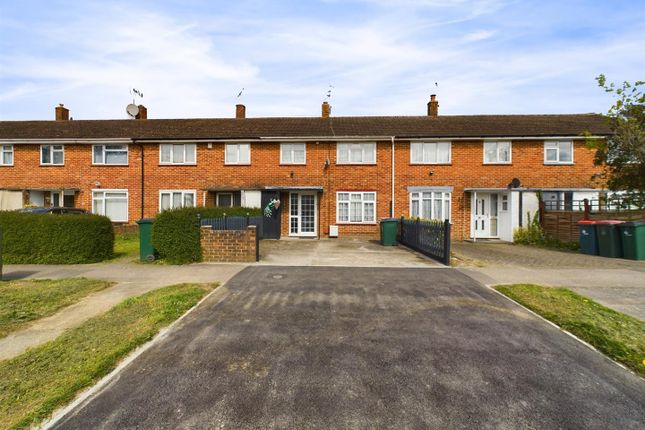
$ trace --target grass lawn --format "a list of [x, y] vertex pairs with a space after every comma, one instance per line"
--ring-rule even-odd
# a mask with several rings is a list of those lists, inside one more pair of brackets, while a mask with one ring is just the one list
[[139, 232], [135, 233], [127, 233], [119, 234], [115, 235], [114, 252], [114, 259], [138, 259], [139, 255]]
[[0, 338], [7, 336], [11, 332], [21, 329], [34, 320], [52, 315], [62, 308], [77, 302], [85, 296], [113, 285], [109, 282], [82, 278], [50, 280], [30, 280], [4, 281], [0, 282]]
[[565, 288], [551, 288], [528, 284], [496, 286], [497, 290], [585, 341], [615, 360], [645, 377], [645, 323], [633, 317], [617, 312]]
[[27, 428], [49, 417], [53, 411], [71, 401], [79, 391], [90, 386], [113, 369], [126, 354], [152, 338], [163, 327], [176, 320], [216, 286], [207, 284], [180, 284], [155, 290], [141, 296], [128, 299], [105, 313], [89, 320], [77, 328], [69, 330], [55, 340], [34, 348], [19, 356], [9, 360], [0, 361], [0, 428]]

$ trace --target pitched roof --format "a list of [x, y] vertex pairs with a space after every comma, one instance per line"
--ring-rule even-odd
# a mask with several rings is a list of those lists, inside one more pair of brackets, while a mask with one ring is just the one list
[[328, 119], [316, 117], [284, 117], [233, 119], [225, 118], [203, 119], [97, 120], [47, 121], [0, 121], [0, 139], [40, 139], [59, 138], [68, 139], [113, 138], [156, 139], [251, 139], [271, 137], [332, 137], [336, 136], [355, 137], [396, 136], [402, 138], [512, 137], [535, 136], [577, 136], [586, 131], [596, 135], [609, 135], [611, 131], [603, 116], [598, 114], [562, 114], [558, 115], [470, 115], [428, 117], [430, 116], [397, 116], [333, 117]]

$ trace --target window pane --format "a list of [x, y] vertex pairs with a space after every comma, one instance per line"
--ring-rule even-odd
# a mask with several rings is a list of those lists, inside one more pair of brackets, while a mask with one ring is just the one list
[[349, 203], [345, 202], [342, 202], [338, 204], [338, 221], [341, 222], [347, 222], [349, 219], [349, 212], [348, 207]]
[[510, 159], [511, 146], [510, 142], [502, 142], [498, 144], [499, 152], [499, 161], [502, 162], [510, 162], [511, 157]]
[[444, 142], [442, 143], [437, 144], [437, 162], [442, 163], [448, 163], [450, 160], [450, 143]]
[[184, 163], [184, 145], [178, 144], [180, 145], [173, 145], [173, 163]]
[[432, 219], [431, 208], [431, 200], [429, 199], [425, 200], [425, 198], [422, 202], [422, 210], [421, 217], [427, 219]]
[[230, 194], [218, 194], [218, 206], [223, 207], [231, 207], [232, 205], [232, 195]]
[[350, 161], [354, 163], [358, 162], [362, 162], [362, 149], [360, 145], [352, 144], [350, 147]]
[[93, 201], [93, 212], [94, 214], [103, 215], [102, 200], [100, 199], [94, 198]]
[[339, 193], [338, 196], [338, 200], [341, 201], [348, 201], [349, 199], [349, 193]]
[[344, 163], [349, 162], [349, 149], [347, 144], [338, 144], [338, 158], [337, 162]]
[[362, 220], [362, 202], [356, 202], [352, 201], [350, 204], [350, 222], [361, 222]]
[[450, 194], [447, 194], [448, 198], [445, 200], [444, 201], [444, 219], [450, 219]]
[[376, 150], [376, 145], [374, 144], [364, 144], [363, 146], [362, 144], [363, 150], [363, 159], [362, 161], [367, 163], [371, 163], [375, 162]]
[[424, 144], [423, 147], [423, 158], [424, 162], [431, 163], [432, 163], [436, 162], [436, 144], [432, 143], [428, 143], [430, 144]]
[[434, 219], [443, 220], [442, 204], [442, 200], [440, 198], [438, 199], [433, 200], [433, 217]]
[[411, 201], [411, 214], [409, 214], [413, 217], [418, 217], [419, 215], [419, 201], [415, 199]]
[[414, 163], [422, 163], [423, 161], [423, 144], [419, 143], [411, 143], [411, 148], [410, 146], [411, 154], [411, 162]]
[[238, 149], [237, 145], [231, 144], [227, 144], [226, 147], [226, 162], [229, 163], [237, 163], [238, 161]]
[[161, 196], [161, 211], [166, 210], [170, 208], [170, 193], [162, 193]]
[[494, 142], [485, 142], [484, 145], [485, 162], [492, 163], [497, 161], [497, 144]]
[[557, 161], [557, 149], [553, 148], [547, 148], [546, 151], [546, 160], [554, 162]]
[[374, 201], [375, 199], [375, 193], [364, 193], [364, 195], [363, 199], [366, 201]]
[[172, 160], [171, 153], [172, 145], [167, 144], [164, 144], [160, 145], [160, 153], [161, 153], [160, 157], [160, 161], [163, 163], [170, 163]]
[[560, 152], [559, 153], [560, 157], [559, 161], [562, 162], [568, 162], [572, 161], [572, 143], [570, 142], [560, 142], [559, 145]]
[[364, 205], [364, 221], [368, 222], [373, 221], [374, 221], [375, 218], [374, 213], [374, 203], [372, 202], [366, 202]]
[[362, 199], [362, 194], [360, 193], [351, 193], [350, 196], [350, 200], [353, 201], [361, 201]]
[[286, 164], [292, 163], [292, 155], [290, 146], [292, 145], [283, 144], [282, 147], [282, 156], [281, 163]]
[[240, 144], [239, 147], [239, 163], [246, 164], [250, 163], [250, 145], [248, 144]]
[[185, 193], [184, 196], [184, 207], [194, 207], [194, 194], [192, 193]]
[[109, 217], [113, 221], [127, 221], [128, 217], [127, 212], [127, 199], [106, 199], [104, 205], [105, 203], [105, 215]]
[[305, 161], [305, 152], [304, 145], [301, 146], [303, 147], [295, 149], [293, 155], [294, 163], [304, 163]]
[[196, 159], [196, 145], [194, 144], [186, 144], [185, 147], [185, 162], [188, 163], [195, 163]]
[[11, 152], [3, 152], [2, 157], [2, 163], [5, 164], [9, 165], [12, 164], [13, 160], [13, 153]]
[[122, 151], [115, 151], [117, 152], [110, 151], [106, 151], [105, 154], [105, 163], [108, 164], [127, 164], [127, 153]]
[[41, 163], [45, 164], [50, 163], [51, 163], [50, 150], [50, 146], [42, 146], [41, 149]]
[[63, 151], [54, 151], [53, 156], [53, 163], [56, 164], [63, 164], [64, 160]]
[[104, 163], [103, 162], [103, 147], [99, 145], [97, 145], [93, 147], [93, 163], [98, 164]]

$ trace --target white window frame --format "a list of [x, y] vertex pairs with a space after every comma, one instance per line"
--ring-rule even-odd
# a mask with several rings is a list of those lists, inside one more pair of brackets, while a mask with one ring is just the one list
[[[122, 166], [129, 166], [129, 144], [99, 144], [97, 145], [92, 145], [91, 157], [92, 165]], [[122, 152], [123, 149], [118, 150], [110, 149], [108, 150], [105, 148], [109, 146], [118, 146], [125, 147], [126, 157], [126, 163], [106, 163], [106, 152]], [[96, 147], [102, 147], [101, 158], [101, 162], [95, 162], [94, 157], [94, 152]]]
[[[0, 166], [13, 166], [14, 164], [15, 154], [14, 149], [14, 145], [0, 145]], [[11, 163], [4, 163], [4, 155], [8, 153], [8, 154], [11, 154]]]
[[[574, 144], [573, 140], [548, 140], [544, 142], [544, 165], [570, 165], [574, 164]], [[568, 143], [571, 147], [571, 161], [561, 161], [559, 143]], [[547, 149], [556, 149], [556, 161], [547, 160]]]
[[[128, 222], [129, 218], [129, 189], [91, 189], [92, 193], [91, 197], [92, 201], [92, 213], [101, 215], [105, 216], [105, 193], [125, 193], [126, 197], [126, 218], [121, 220], [111, 219], [112, 222]], [[95, 203], [95, 199], [94, 192], [99, 192], [103, 193], [102, 204], [102, 209], [101, 213], [96, 212]]]
[[[512, 164], [512, 141], [503, 141], [483, 141], [483, 164], [491, 165], [506, 164]], [[500, 160], [500, 144], [508, 144], [509, 152], [509, 157], [508, 161]], [[490, 161], [486, 159], [487, 150], [487, 146], [494, 144], [495, 146], [495, 161]]]
[[[159, 145], [159, 165], [197, 165], [197, 146], [195, 143], [181, 144], [174, 144], [164, 143]], [[174, 146], [183, 146], [183, 161], [178, 161], [174, 160]], [[170, 161], [163, 161], [162, 156], [162, 147], [165, 146], [170, 147]], [[186, 162], [187, 148], [192, 147], [193, 157], [194, 161], [190, 162]]]
[[[377, 191], [336, 191], [336, 224], [347, 224], [370, 225], [376, 224], [377, 212]], [[361, 195], [361, 221], [351, 221], [351, 195]], [[366, 204], [373, 204], [373, 219], [365, 221], [365, 208]], [[340, 220], [340, 205], [347, 203], [347, 220]], [[339, 200], [339, 194], [348, 194], [349, 200]], [[365, 200], [365, 194], [374, 194], [374, 200]]]
[[[348, 142], [341, 142], [336, 145], [337, 152], [336, 153], [336, 164], [341, 165], [373, 165], [377, 164], [377, 148], [375, 142], [360, 143]], [[360, 146], [361, 156], [361, 161], [351, 161], [352, 148], [355, 152]], [[347, 146], [347, 161], [341, 161], [340, 156], [342, 146]], [[366, 155], [367, 149], [373, 153], [373, 161], [363, 161], [366, 159]]]
[[[451, 220], [452, 214], [452, 192], [448, 191], [427, 189], [427, 190], [415, 191], [409, 192], [409, 211], [410, 217], [415, 218], [438, 220], [443, 221], [446, 219]], [[442, 211], [441, 218], [434, 217], [434, 204], [432, 203], [436, 200], [442, 200]], [[423, 217], [423, 203], [424, 199], [430, 201], [430, 209], [431, 211], [430, 218]], [[413, 201], [418, 200], [418, 209], [419, 213], [416, 215], [413, 214]], [[424, 197], [423, 193], [430, 193], [430, 197]], [[446, 207], [448, 210], [448, 218], [445, 217]], [[441, 198], [436, 198], [438, 194]], [[418, 196], [415, 198], [415, 194]]]
[[[64, 145], [44, 144], [40, 146], [40, 150], [39, 154], [40, 160], [40, 165], [45, 166], [63, 166], [65, 163], [65, 156]], [[50, 162], [43, 162], [43, 150], [45, 147], [49, 147], [49, 152]], [[58, 152], [62, 153], [62, 163], [54, 163], [54, 152]], [[60, 147], [60, 149], [56, 149], [56, 147]]]
[[[227, 143], [224, 145], [225, 157], [225, 165], [251, 165], [251, 143]], [[239, 162], [240, 146], [245, 145], [249, 148], [248, 149], [249, 158], [248, 162]], [[237, 161], [232, 161], [228, 159], [228, 146], [237, 146]]]
[[[306, 165], [306, 143], [280, 143], [280, 164], [287, 165]], [[292, 161], [296, 159], [294, 156], [297, 149], [292, 148], [295, 146], [301, 146], [304, 153], [304, 157], [302, 162], [298, 162]], [[286, 153], [290, 153], [291, 161], [285, 161], [284, 156]]]
[[[430, 142], [410, 142], [410, 165], [447, 165], [452, 163], [452, 141], [432, 141]], [[439, 148], [441, 144], [448, 144], [448, 161], [426, 161], [425, 158], [426, 151], [425, 149], [426, 145], [435, 145], [435, 160], [438, 160]], [[413, 145], [421, 145], [422, 161], [418, 161], [413, 159]]]
[[[216, 207], [234, 207], [234, 200], [233, 193], [231, 192], [217, 192], [216, 195]], [[230, 196], [230, 202], [231, 202], [230, 206], [221, 206], [220, 203], [220, 196], [222, 195], [226, 195]]]
[[[197, 195], [196, 190], [189, 190], [167, 189], [165, 190], [159, 190], [159, 210], [160, 212], [164, 210], [176, 209], [177, 207], [172, 206], [173, 199], [172, 201], [173, 194], [177, 193], [181, 193], [181, 204], [180, 208], [187, 207], [197, 207], [197, 199], [196, 201]], [[165, 209], [162, 208], [162, 194], [170, 194], [170, 202], [171, 206], [169, 208]], [[193, 198], [193, 206], [185, 206], [184, 201], [185, 203], [185, 195], [192, 194]]]

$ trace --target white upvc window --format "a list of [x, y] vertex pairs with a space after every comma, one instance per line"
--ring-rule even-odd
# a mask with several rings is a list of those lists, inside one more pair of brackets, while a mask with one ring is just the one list
[[196, 199], [196, 190], [160, 190], [160, 196], [159, 201], [160, 211], [171, 209], [186, 207], [194, 207]]
[[185, 164], [192, 165], [196, 164], [196, 144], [160, 144], [159, 148], [160, 158], [160, 164]]
[[250, 143], [238, 143], [236, 144], [225, 144], [225, 164], [231, 164], [250, 165]]
[[337, 143], [337, 164], [376, 164], [376, 143]]
[[280, 164], [306, 164], [306, 143], [298, 143], [290, 144], [282, 143], [280, 146]]
[[450, 220], [451, 212], [451, 193], [442, 191], [425, 191], [421, 192], [414, 192], [410, 193], [410, 217], [436, 220]]
[[573, 164], [573, 141], [545, 141], [544, 146], [544, 164]]
[[449, 164], [451, 161], [451, 142], [414, 142], [410, 144], [410, 164]]
[[0, 165], [5, 166], [12, 166], [13, 164], [14, 152], [13, 145], [0, 145]]
[[96, 189], [92, 191], [92, 213], [109, 217], [114, 222], [128, 222], [128, 189]]
[[40, 145], [40, 165], [64, 165], [64, 145]]
[[487, 141], [483, 143], [484, 160], [484, 164], [510, 164], [512, 161], [512, 151], [511, 142], [507, 141]]
[[93, 154], [92, 163], [96, 165], [128, 165], [128, 145], [93, 145]]
[[376, 222], [376, 192], [337, 192], [337, 223], [372, 224]]

